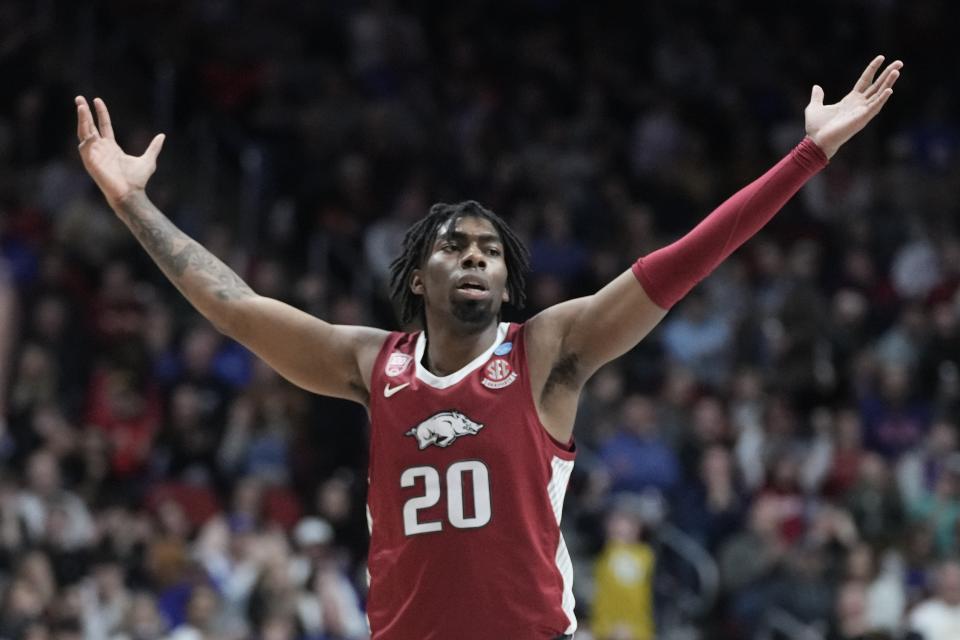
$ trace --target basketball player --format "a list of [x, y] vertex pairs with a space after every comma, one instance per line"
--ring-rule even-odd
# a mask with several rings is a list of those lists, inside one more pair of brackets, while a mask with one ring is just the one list
[[474, 202], [436, 206], [405, 235], [402, 254], [393, 265], [392, 294], [404, 324], [420, 321], [425, 330], [414, 333], [387, 332], [376, 328], [331, 325], [278, 301], [257, 295], [236, 273], [179, 230], [150, 202], [144, 190], [164, 141], [159, 134], [141, 157], [127, 155], [117, 145], [106, 105], [96, 98], [97, 124], [84, 98], [77, 97], [79, 150], [84, 164], [111, 206], [175, 286], [217, 329], [246, 346], [292, 382], [310, 391], [363, 403], [371, 418], [368, 514], [371, 526], [369, 616], [373, 640], [517, 640], [570, 638], [576, 629], [571, 562], [559, 530], [563, 498], [575, 455], [571, 434], [580, 390], [598, 368], [632, 348], [664, 317], [670, 307], [770, 219], [796, 191], [883, 108], [903, 65], [898, 60], [878, 74], [884, 58], [876, 57], [841, 102], [824, 105], [822, 88], [815, 86], [805, 112], [807, 137], [773, 168], [722, 204], [691, 232], [673, 244], [644, 257], [594, 295], [561, 303], [518, 325], [498, 321], [503, 303], [522, 306], [528, 253], [501, 218]]

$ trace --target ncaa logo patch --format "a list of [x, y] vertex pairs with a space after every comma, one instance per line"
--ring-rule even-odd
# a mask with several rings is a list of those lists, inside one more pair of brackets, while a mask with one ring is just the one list
[[511, 342], [505, 342], [498, 346], [494, 352], [494, 354], [500, 356], [507, 355], [511, 351], [513, 346]]
[[412, 356], [403, 353], [395, 352], [390, 355], [385, 367], [385, 373], [387, 376], [394, 377], [399, 375], [405, 371], [413, 360]]
[[492, 389], [500, 389], [510, 385], [517, 379], [518, 374], [512, 370], [507, 360], [501, 358], [497, 358], [489, 362], [484, 369], [484, 377], [480, 382], [486, 387]]

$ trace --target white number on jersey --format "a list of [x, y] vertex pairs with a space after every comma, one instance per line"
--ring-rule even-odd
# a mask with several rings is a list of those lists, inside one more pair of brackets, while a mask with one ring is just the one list
[[[476, 460], [454, 462], [446, 471], [447, 504], [447, 516], [450, 524], [459, 529], [479, 528], [487, 524], [491, 518], [491, 506], [488, 468], [481, 462]], [[415, 486], [416, 478], [423, 478], [425, 491], [423, 495], [407, 500], [403, 508], [404, 531], [406, 535], [412, 535], [442, 531], [442, 521], [419, 522], [417, 511], [432, 507], [440, 501], [441, 496], [440, 475], [436, 468], [428, 466], [419, 466], [406, 469], [401, 476], [401, 487], [408, 488]], [[472, 478], [474, 514], [468, 517], [464, 515], [463, 475], [470, 472]]]

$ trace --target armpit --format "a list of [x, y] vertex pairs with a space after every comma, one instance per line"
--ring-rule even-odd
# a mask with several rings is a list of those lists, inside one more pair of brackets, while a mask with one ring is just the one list
[[554, 365], [547, 378], [543, 391], [542, 396], [547, 396], [557, 387], [566, 387], [574, 390], [578, 388], [580, 380], [580, 359], [578, 355], [574, 353], [569, 353], [561, 356]]

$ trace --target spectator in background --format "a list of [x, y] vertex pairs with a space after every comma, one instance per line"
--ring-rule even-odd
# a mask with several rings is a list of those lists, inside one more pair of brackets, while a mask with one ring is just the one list
[[109, 640], [159, 640], [166, 635], [167, 626], [158, 609], [154, 596], [148, 592], [141, 591], [133, 594], [120, 625], [115, 634], [111, 636]]
[[849, 581], [841, 585], [836, 594], [834, 606], [834, 615], [830, 627], [829, 640], [879, 640], [878, 636], [872, 634], [873, 630], [866, 613], [866, 590], [863, 584], [855, 581]]
[[960, 458], [956, 457], [958, 438], [957, 426], [946, 420], [936, 420], [922, 443], [902, 456], [896, 467], [897, 481], [902, 498], [906, 504], [916, 504], [931, 496], [941, 476], [949, 472], [951, 468], [960, 469]]
[[82, 409], [83, 393], [90, 363], [90, 346], [85, 339], [82, 326], [69, 321], [79, 311], [68, 299], [65, 295], [55, 292], [48, 292], [38, 298], [33, 307], [32, 316], [28, 321], [26, 338], [46, 349], [54, 356], [58, 377], [57, 400], [60, 406], [72, 414]]
[[362, 559], [365, 553], [369, 534], [365, 511], [360, 505], [356, 495], [359, 488], [352, 472], [346, 469], [342, 469], [321, 483], [316, 490], [316, 514], [333, 528], [335, 546], [349, 552], [351, 565], [356, 566]]
[[661, 440], [653, 403], [649, 397], [636, 394], [624, 398], [618, 432], [601, 444], [599, 453], [611, 477], [611, 492], [640, 492], [652, 487], [664, 493], [672, 492], [680, 479], [680, 468], [675, 453]]
[[831, 426], [832, 443], [830, 464], [823, 482], [823, 491], [827, 496], [836, 497], [845, 496], [857, 483], [866, 454], [862, 446], [862, 423], [859, 415], [853, 408], [842, 408], [837, 412], [835, 422]]
[[202, 483], [212, 483], [217, 450], [223, 423], [218, 421], [216, 414], [220, 405], [226, 399], [217, 392], [207, 393], [208, 389], [183, 380], [171, 389], [167, 423], [157, 438], [159, 453], [152, 454], [165, 476], [183, 478]]
[[104, 553], [91, 561], [91, 576], [80, 585], [79, 594], [84, 633], [84, 637], [92, 639], [112, 638], [119, 632], [129, 611], [134, 604], [125, 583], [126, 573], [119, 558]]
[[769, 613], [771, 608], [786, 611], [801, 623], [821, 628], [826, 626], [830, 617], [834, 594], [831, 584], [827, 578], [827, 555], [824, 548], [816, 544], [803, 544], [795, 547], [786, 556], [783, 571], [771, 588], [769, 608], [765, 613]]
[[960, 467], [950, 464], [938, 478], [931, 493], [921, 496], [907, 505], [911, 520], [928, 525], [933, 533], [937, 552], [941, 556], [955, 553], [957, 549], [956, 529], [960, 518]]
[[[673, 449], [678, 449], [689, 436], [689, 432], [692, 421], [692, 409], [696, 397], [697, 387], [696, 379], [688, 369], [678, 366], [672, 366], [667, 369], [657, 400], [657, 420], [665, 440]], [[620, 390], [623, 383], [622, 376], [618, 376], [617, 370], [612, 368], [608, 371], [601, 370], [590, 383], [596, 384], [600, 376], [611, 377], [617, 380]], [[590, 396], [602, 395], [596, 392]], [[620, 397], [613, 396], [618, 402]]]
[[644, 530], [641, 506], [635, 498], [624, 496], [615, 500], [606, 517], [606, 541], [594, 565], [595, 592], [593, 602], [591, 630], [597, 640], [653, 640], [656, 636], [653, 603], [653, 592], [655, 556], [651, 547], [642, 540]]
[[709, 386], [716, 387], [727, 381], [730, 371], [730, 349], [732, 345], [733, 332], [728, 319], [710, 309], [702, 293], [693, 292], [684, 302], [677, 313], [671, 316], [665, 321], [662, 332], [664, 347], [670, 360], [688, 368], [696, 377], [698, 381]]
[[[547, 203], [542, 216], [543, 231], [537, 234], [530, 244], [531, 271], [539, 276], [552, 276], [561, 282], [565, 291], [570, 292], [578, 277], [582, 276], [587, 266], [588, 253], [572, 227], [571, 213], [561, 203], [555, 201]], [[565, 293], [559, 299], [564, 299], [570, 296]]]
[[771, 501], [778, 516], [780, 534], [786, 544], [792, 545], [800, 541], [805, 532], [810, 515], [809, 502], [800, 484], [800, 468], [801, 460], [796, 451], [785, 451], [771, 463], [770, 476], [766, 486], [759, 492], [759, 497]]
[[692, 408], [692, 412], [690, 429], [685, 440], [680, 447], [680, 456], [685, 468], [696, 469], [704, 452], [711, 447], [717, 445], [727, 446], [731, 440], [730, 428], [726, 406], [722, 399], [716, 394], [704, 394], [697, 399]]
[[871, 630], [884, 630], [890, 633], [900, 632], [904, 614], [907, 609], [907, 598], [903, 562], [895, 552], [886, 552], [880, 557], [869, 544], [859, 543], [852, 546], [846, 556], [844, 576], [845, 584], [856, 584], [863, 588], [863, 610], [864, 620]]
[[93, 522], [87, 507], [74, 493], [64, 488], [58, 460], [47, 450], [39, 450], [28, 459], [26, 472], [27, 485], [20, 493], [18, 500], [18, 512], [24, 523], [29, 539], [35, 542], [40, 541], [48, 530], [49, 522], [53, 512], [57, 510], [64, 520], [60, 523], [62, 538], [65, 544], [71, 547], [76, 547], [88, 544], [94, 535]]
[[0, 608], [0, 636], [7, 638], [16, 638], [26, 635], [31, 626], [39, 622], [45, 609], [43, 597], [39, 590], [27, 580], [22, 578], [15, 578], [9, 582], [5, 590], [5, 597]]
[[931, 416], [929, 404], [915, 396], [910, 383], [910, 371], [901, 364], [890, 364], [883, 367], [880, 374], [879, 388], [875, 391], [869, 391], [861, 401], [860, 409], [864, 424], [864, 443], [867, 448], [884, 456], [888, 459], [894, 461], [901, 455], [921, 442], [929, 427]]
[[770, 604], [771, 589], [782, 568], [788, 549], [787, 545], [780, 532], [780, 518], [775, 501], [771, 497], [756, 497], [749, 511], [747, 528], [730, 537], [720, 549], [718, 557], [722, 590], [729, 605], [730, 617], [741, 635], [747, 636], [757, 625]]
[[346, 640], [358, 640], [368, 636], [360, 599], [347, 573], [347, 558], [343, 557], [332, 544], [334, 540], [334, 529], [322, 518], [308, 517], [301, 520], [294, 529], [293, 537], [298, 553], [294, 559], [292, 576], [294, 585], [298, 590], [295, 600], [297, 621], [308, 637], [334, 637]]
[[685, 532], [710, 551], [715, 552], [729, 536], [733, 535], [742, 525], [746, 513], [747, 499], [737, 478], [729, 450], [720, 445], [713, 445], [706, 450], [700, 460], [698, 477], [687, 481], [674, 503], [675, 521]]
[[952, 640], [960, 636], [960, 562], [951, 559], [943, 561], [937, 568], [934, 596], [920, 603], [909, 615], [909, 629], [922, 635], [923, 640]]
[[219, 594], [224, 613], [230, 619], [236, 622], [240, 632], [249, 631], [243, 623], [249, 600], [261, 575], [266, 560], [264, 546], [254, 521], [237, 514], [227, 518], [215, 518], [208, 522], [200, 533], [193, 549], [193, 555], [200, 564]]
[[846, 495], [845, 506], [851, 515], [863, 539], [870, 543], [881, 547], [896, 539], [903, 526], [905, 511], [890, 468], [885, 459], [876, 454], [868, 454], [862, 460], [857, 481]]
[[[956, 413], [960, 407], [960, 303], [959, 296], [957, 301], [941, 301], [936, 303], [931, 312], [931, 334], [920, 357], [920, 382], [931, 392], [941, 410]], [[960, 244], [955, 241], [951, 244], [951, 263], [960, 264]], [[957, 282], [952, 285], [957, 288]], [[959, 271], [960, 267], [954, 266]]]
[[903, 537], [901, 554], [904, 561], [904, 585], [906, 592], [908, 609], [912, 608], [933, 591], [933, 568], [936, 558], [936, 543], [934, 534], [931, 528], [924, 523], [915, 523], [908, 526]]
[[113, 365], [102, 368], [93, 374], [87, 397], [86, 421], [88, 426], [101, 432], [110, 444], [110, 471], [113, 478], [120, 481], [130, 480], [143, 472], [148, 463], [151, 447], [163, 420], [159, 390], [154, 382], [139, 371], [129, 367]]
[[285, 486], [290, 480], [290, 457], [289, 444], [297, 417], [301, 413], [303, 404], [278, 375], [261, 361], [254, 364], [251, 385], [232, 401], [227, 417], [225, 433], [219, 444], [217, 455], [220, 469], [225, 478], [234, 478], [244, 476], [256, 477], [267, 486]]
[[10, 433], [16, 451], [22, 456], [37, 446], [37, 434], [33, 433], [29, 425], [33, 410], [40, 405], [55, 403], [59, 382], [59, 372], [56, 366], [56, 360], [48, 349], [35, 343], [27, 343], [21, 346], [5, 403], [7, 411]]
[[183, 623], [176, 627], [167, 638], [171, 640], [202, 640], [219, 637], [220, 628], [223, 622], [220, 597], [214, 588], [205, 584], [196, 584], [191, 589], [189, 593], [186, 611], [186, 617]]

